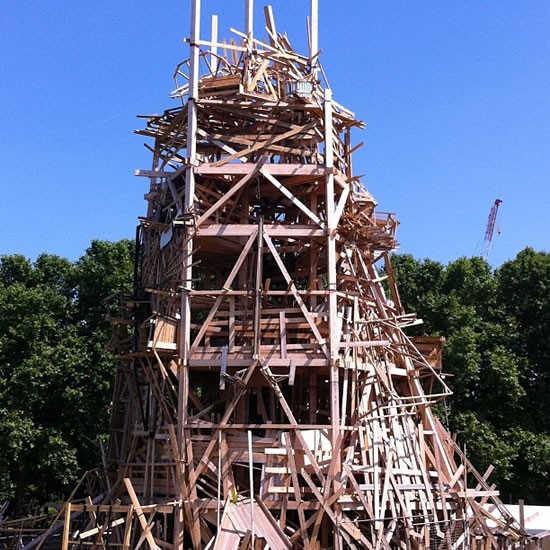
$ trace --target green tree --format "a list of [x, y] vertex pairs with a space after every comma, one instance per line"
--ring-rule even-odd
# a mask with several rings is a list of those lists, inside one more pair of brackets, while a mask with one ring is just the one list
[[109, 328], [104, 319], [105, 313], [104, 299], [113, 293], [122, 290], [129, 292], [132, 287], [134, 242], [126, 239], [114, 243], [96, 240], [92, 241], [91, 245], [76, 264], [77, 282], [76, 287], [78, 298], [77, 305], [80, 318], [84, 323], [85, 332], [90, 333], [99, 329], [105, 333]]
[[43, 254], [33, 264], [20, 255], [0, 256], [0, 500], [7, 499], [14, 501], [16, 513], [20, 514], [37, 504], [62, 495], [82, 471], [97, 464], [100, 457], [94, 441], [107, 431], [110, 386], [114, 373], [112, 360], [104, 350], [108, 335], [101, 298], [119, 289], [129, 289], [131, 285], [132, 246], [129, 241], [114, 243], [95, 241], [78, 262], [74, 263], [59, 257]]
[[496, 273], [498, 284], [498, 299], [505, 313], [507, 331], [510, 336], [508, 344], [514, 352], [525, 358], [525, 366], [522, 373], [526, 394], [524, 402], [524, 409], [531, 428], [536, 431], [550, 432], [550, 416], [547, 409], [548, 398], [550, 391], [550, 254], [543, 252], [536, 252], [530, 248], [526, 248], [518, 254], [514, 260], [504, 263]]
[[550, 258], [548, 254], [526, 249], [494, 273], [482, 258], [461, 258], [444, 266], [430, 260], [419, 261], [410, 256], [394, 256], [393, 263], [402, 300], [406, 310], [414, 312], [425, 321], [424, 334], [445, 336], [444, 371], [451, 374], [450, 384], [455, 394], [447, 402], [451, 430], [457, 432], [460, 440], [468, 445], [470, 459], [483, 470], [491, 463], [495, 466], [494, 478], [506, 495], [515, 498], [526, 498], [533, 503], [549, 503], [548, 477], [550, 473], [549, 446], [550, 421], [545, 413], [545, 405], [550, 386], [550, 341], [548, 337], [550, 325]]

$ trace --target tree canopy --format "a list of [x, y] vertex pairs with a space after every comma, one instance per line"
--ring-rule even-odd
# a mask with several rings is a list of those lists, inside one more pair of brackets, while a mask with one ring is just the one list
[[82, 257], [75, 263], [53, 255], [41, 254], [33, 264], [21, 255], [0, 256], [0, 500], [13, 500], [17, 514], [53, 498], [59, 498], [84, 469], [94, 467], [98, 461], [97, 439], [107, 433], [110, 386], [114, 376], [113, 364], [105, 348], [109, 332], [101, 299], [119, 288], [129, 290], [131, 283], [133, 245], [130, 240], [114, 243], [94, 241]]
[[[76, 263], [45, 253], [32, 262], [20, 255], [0, 256], [0, 499], [14, 502], [14, 514], [26, 512], [47, 501], [64, 497], [82, 472], [101, 463], [97, 440], [106, 437], [114, 364], [105, 348], [110, 334], [102, 299], [117, 291], [131, 291], [133, 242], [127, 240], [114, 243], [95, 240]], [[550, 255], [527, 248], [495, 271], [481, 258], [461, 258], [446, 265], [428, 259], [418, 260], [409, 255], [393, 255], [392, 262], [405, 310], [416, 313], [425, 323], [409, 330], [424, 334], [445, 336], [444, 371], [451, 375], [449, 383], [455, 394], [446, 402], [445, 418], [450, 428], [467, 447], [468, 458], [483, 472], [491, 463], [495, 468], [492, 480], [499, 485], [504, 500], [526, 499], [530, 504], [550, 504], [550, 416], [545, 413], [550, 386]]]
[[443, 371], [452, 375], [449, 382], [454, 394], [446, 403], [449, 427], [467, 447], [472, 462], [482, 471], [492, 463], [495, 468], [492, 480], [498, 485], [505, 500], [523, 498], [532, 504], [550, 504], [550, 418], [545, 411], [550, 388], [550, 254], [527, 248], [495, 271], [481, 258], [460, 258], [445, 266], [431, 260], [417, 260], [409, 255], [395, 255], [392, 261], [402, 301], [407, 311], [415, 312], [424, 322], [423, 333], [442, 336], [446, 338], [443, 357]]

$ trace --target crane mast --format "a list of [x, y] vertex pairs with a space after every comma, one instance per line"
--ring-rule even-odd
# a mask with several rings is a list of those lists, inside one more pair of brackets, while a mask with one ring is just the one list
[[493, 238], [495, 225], [498, 211], [499, 207], [502, 202], [500, 199], [496, 199], [490, 211], [487, 223], [484, 239], [482, 258], [487, 261], [490, 250]]

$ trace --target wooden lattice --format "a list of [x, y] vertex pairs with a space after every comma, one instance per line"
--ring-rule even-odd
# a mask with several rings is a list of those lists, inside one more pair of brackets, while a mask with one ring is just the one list
[[267, 41], [255, 38], [249, 14], [247, 30], [229, 42], [199, 38], [199, 2], [193, 1], [191, 59], [177, 68], [175, 97], [182, 99], [181, 106], [147, 118], [141, 134], [152, 139], [153, 168], [136, 172], [150, 179], [147, 214], [140, 222], [134, 296], [115, 309], [126, 315], [111, 318], [114, 326], [112, 345], [120, 356], [112, 408], [111, 440], [106, 465], [110, 477], [103, 494], [83, 503], [66, 504], [62, 548], [139, 548], [142, 544], [160, 548], [483, 548], [524, 541], [524, 532], [499, 502], [495, 488], [468, 463], [430, 407], [450, 393], [440, 375], [442, 339], [419, 338], [417, 344], [403, 332], [416, 319], [402, 309], [390, 262], [398, 223], [393, 215], [377, 212], [375, 200], [352, 173], [352, 129], [363, 127], [350, 111], [334, 102], [318, 61], [315, 0], [312, 4], [309, 56], [294, 53], [286, 36], [277, 32], [271, 9], [266, 8]]

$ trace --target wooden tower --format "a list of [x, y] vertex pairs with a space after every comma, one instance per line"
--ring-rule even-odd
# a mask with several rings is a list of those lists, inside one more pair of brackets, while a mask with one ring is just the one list
[[200, 0], [192, 0], [190, 59], [177, 68], [175, 96], [182, 105], [146, 119], [146, 127], [137, 133], [151, 138], [152, 168], [136, 172], [150, 179], [147, 214], [139, 222], [134, 297], [112, 307], [113, 345], [120, 357], [112, 408], [112, 423], [104, 486], [82, 502], [68, 501], [62, 520], [62, 548], [160, 548], [165, 549], [309, 548], [497, 548], [503, 539], [512, 544], [523, 539], [523, 531], [498, 500], [495, 488], [468, 463], [430, 407], [450, 393], [440, 374], [440, 339], [410, 339], [404, 330], [417, 321], [402, 309], [390, 262], [398, 223], [393, 215], [377, 211], [375, 200], [353, 173], [351, 129], [363, 127], [351, 112], [334, 101], [318, 60], [317, 0], [311, 0], [308, 54], [296, 54], [285, 34], [278, 33], [271, 7], [265, 7], [265, 39], [259, 39], [253, 28], [253, 2], [245, 1], [245, 32], [234, 31], [230, 43], [217, 38], [217, 18], [213, 17], [211, 38], [200, 37]]

